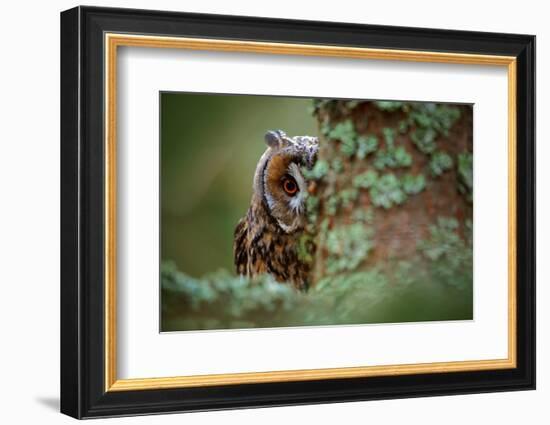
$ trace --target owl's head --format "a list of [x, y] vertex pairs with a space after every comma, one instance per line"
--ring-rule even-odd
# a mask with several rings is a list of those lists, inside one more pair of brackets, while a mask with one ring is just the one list
[[266, 132], [265, 141], [268, 147], [262, 156], [257, 166], [254, 181], [254, 189], [255, 195], [260, 196], [270, 215], [274, 218], [281, 229], [286, 233], [292, 233], [302, 229], [305, 222], [305, 202], [307, 195], [307, 182], [301, 171], [302, 167], [310, 168], [315, 164], [318, 148], [318, 138], [309, 136], [302, 136], [288, 137], [282, 130], [275, 130]]

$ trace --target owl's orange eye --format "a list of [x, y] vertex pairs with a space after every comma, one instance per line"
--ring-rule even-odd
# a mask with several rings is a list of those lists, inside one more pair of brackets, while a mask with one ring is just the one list
[[289, 196], [293, 196], [298, 192], [298, 188], [297, 184], [294, 179], [290, 177], [286, 177], [283, 181], [282, 183], [283, 189]]

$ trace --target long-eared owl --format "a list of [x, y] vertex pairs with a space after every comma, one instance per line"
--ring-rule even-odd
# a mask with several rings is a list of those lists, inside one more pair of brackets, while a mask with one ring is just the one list
[[301, 167], [312, 168], [316, 159], [318, 148], [318, 141], [316, 137], [306, 136], [289, 137], [281, 130], [266, 132], [265, 141], [268, 147], [258, 162], [253, 181], [253, 193], [250, 206], [247, 213], [236, 226], [233, 247], [235, 264], [237, 273], [249, 277], [254, 277], [261, 274], [268, 273], [278, 281], [291, 283], [296, 289], [305, 290], [308, 284], [309, 265], [299, 259], [297, 248], [298, 240], [304, 230], [305, 220], [305, 203], [307, 195], [307, 182], [302, 173]]

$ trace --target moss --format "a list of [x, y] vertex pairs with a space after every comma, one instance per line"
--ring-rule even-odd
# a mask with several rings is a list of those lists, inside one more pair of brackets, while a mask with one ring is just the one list
[[353, 157], [357, 150], [357, 141], [354, 139], [346, 139], [341, 142], [340, 148], [340, 152], [346, 157]]
[[398, 101], [375, 101], [374, 103], [378, 108], [379, 109], [383, 111], [393, 112], [402, 109], [405, 104], [404, 102]]
[[330, 111], [336, 109], [338, 105], [338, 101], [337, 100], [329, 99], [313, 99], [313, 103], [309, 110], [309, 112], [313, 115], [317, 115], [320, 109], [325, 109]]
[[314, 258], [315, 248], [314, 236], [308, 233], [304, 233], [299, 237], [297, 245], [297, 253], [298, 257], [301, 262], [310, 264], [313, 263]]
[[354, 270], [345, 270], [323, 278], [306, 293], [297, 292], [288, 284], [276, 282], [267, 275], [251, 280], [222, 271], [199, 278], [193, 278], [178, 271], [172, 263], [163, 263], [161, 277], [162, 301], [161, 330], [166, 331], [253, 328], [323, 325], [379, 323], [435, 320], [472, 319], [472, 301], [471, 268], [459, 269], [452, 281], [442, 280], [440, 275], [426, 271], [416, 259], [388, 264], [387, 269], [376, 266], [364, 270], [361, 264]]
[[373, 186], [376, 182], [378, 178], [378, 173], [374, 170], [370, 170], [365, 172], [354, 177], [353, 182], [353, 187], [360, 189], [367, 189]]
[[393, 152], [393, 164], [390, 164], [390, 166], [397, 167], [407, 167], [411, 166], [412, 162], [412, 158], [411, 156], [406, 150], [403, 146], [398, 146]]
[[376, 155], [376, 158], [374, 164], [375, 168], [382, 170], [386, 168], [391, 168], [410, 167], [412, 163], [412, 158], [410, 154], [406, 151], [404, 147], [401, 146], [396, 148], [391, 148], [387, 150], [379, 150]]
[[322, 123], [320, 130], [323, 136], [328, 137], [332, 128], [329, 122], [326, 121]]
[[329, 216], [333, 216], [337, 213], [341, 203], [341, 199], [335, 194], [331, 196], [326, 200], [326, 212]]
[[387, 209], [388, 209], [395, 205], [400, 205], [405, 201], [407, 197], [406, 193], [402, 189], [399, 179], [395, 175], [390, 173], [382, 176], [376, 180], [375, 184], [371, 187], [369, 192], [373, 205]]
[[457, 172], [458, 184], [458, 188], [461, 193], [465, 196], [468, 202], [472, 203], [473, 199], [473, 156], [470, 152], [466, 152], [458, 155], [458, 161]]
[[200, 279], [191, 277], [177, 270], [175, 264], [171, 262], [162, 262], [161, 267], [161, 278], [163, 302], [163, 314], [170, 314], [172, 309], [178, 309], [183, 306], [196, 312], [218, 303], [224, 303], [226, 311], [232, 316], [238, 317], [257, 309], [274, 309], [278, 304], [283, 303], [278, 307], [290, 307], [295, 299], [295, 290], [289, 285], [278, 284], [269, 274], [255, 279], [247, 279], [233, 275], [223, 270], [206, 275]]
[[355, 270], [367, 257], [369, 252], [374, 246], [372, 239], [372, 232], [365, 227], [362, 223], [354, 223], [354, 224], [338, 226], [328, 232], [325, 246], [327, 251], [327, 273], [332, 274], [339, 272]]
[[356, 151], [357, 147], [357, 135], [352, 121], [349, 119], [339, 123], [330, 131], [328, 135], [330, 139], [340, 141], [340, 150], [344, 156], [350, 157], [354, 155]]
[[426, 181], [424, 175], [420, 174], [417, 175], [407, 174], [399, 179], [393, 174], [387, 174], [380, 177], [374, 170], [370, 170], [358, 175], [353, 180], [353, 187], [360, 189], [370, 189], [371, 200], [375, 206], [381, 206], [387, 209], [394, 205], [398, 205], [405, 201], [408, 195], [414, 195], [419, 193], [426, 188]]
[[329, 228], [330, 222], [329, 218], [324, 218], [321, 222], [319, 226], [319, 234], [324, 235], [327, 233]]
[[425, 154], [431, 154], [437, 149], [436, 139], [440, 136], [448, 136], [450, 130], [455, 123], [460, 117], [460, 109], [454, 106], [437, 104], [436, 103], [414, 103], [410, 105], [411, 109], [408, 120], [408, 124], [417, 126], [411, 135], [411, 139], [418, 149]]
[[453, 161], [450, 155], [442, 151], [433, 153], [430, 160], [429, 166], [432, 176], [436, 177], [442, 175], [446, 171], [450, 170], [453, 166]]
[[331, 168], [338, 174], [342, 173], [344, 170], [344, 164], [341, 158], [337, 157], [331, 161]]
[[387, 276], [376, 269], [374, 270], [346, 273], [321, 279], [315, 288], [315, 292], [320, 293], [345, 293], [351, 290], [356, 290], [367, 289], [371, 291], [377, 288], [388, 286], [388, 281]]
[[389, 148], [394, 146], [395, 136], [395, 130], [392, 128], [386, 127], [382, 129], [382, 133], [387, 147]]
[[430, 128], [437, 132], [447, 136], [450, 129], [460, 117], [460, 109], [454, 106], [427, 102], [425, 103], [415, 103], [411, 104], [411, 111], [409, 115], [410, 119], [419, 127], [424, 128]]
[[430, 226], [430, 235], [428, 239], [419, 243], [419, 249], [425, 258], [432, 262], [429, 270], [432, 278], [444, 284], [462, 288], [468, 287], [471, 284], [473, 272], [473, 257], [471, 227], [471, 221], [464, 224], [463, 231], [466, 237], [462, 238], [459, 233], [459, 223], [454, 217], [439, 217], [435, 225]]
[[311, 170], [309, 170], [305, 167], [302, 168], [302, 172], [305, 178], [309, 180], [320, 180], [326, 176], [330, 168], [328, 162], [325, 160], [319, 159], [315, 164]]
[[308, 229], [311, 233], [315, 231], [315, 227], [318, 217], [319, 208], [320, 202], [319, 198], [317, 196], [309, 195], [306, 199], [306, 214]]
[[369, 225], [373, 223], [374, 219], [374, 213], [373, 208], [370, 207], [366, 208], [359, 208], [355, 209], [352, 213], [352, 219], [356, 222], [361, 222]]
[[319, 203], [319, 198], [313, 195], [309, 195], [306, 200], [306, 212], [311, 213], [315, 213], [315, 215], [318, 211]]
[[437, 132], [432, 128], [417, 128], [411, 135], [411, 139], [415, 145], [422, 153], [427, 154], [434, 152], [437, 146], [435, 140], [437, 136]]
[[387, 168], [391, 168], [410, 167], [412, 164], [412, 156], [407, 151], [404, 146], [395, 146], [395, 133], [393, 129], [388, 128], [384, 128], [383, 132], [385, 140], [386, 149], [381, 149], [376, 152], [376, 156], [374, 162], [374, 167], [380, 170]]
[[401, 285], [406, 286], [411, 285], [417, 281], [418, 277], [418, 270], [417, 272], [418, 263], [412, 260], [399, 260], [393, 266], [389, 272], [392, 281], [400, 282]]
[[400, 134], [406, 134], [409, 129], [409, 126], [407, 121], [405, 120], [401, 120], [398, 122], [398, 126], [397, 129]]
[[423, 174], [414, 175], [410, 174], [405, 174], [401, 179], [401, 184], [404, 192], [408, 195], [414, 195], [419, 193], [425, 189], [426, 185], [426, 180]]
[[355, 188], [350, 188], [348, 189], [342, 190], [340, 193], [341, 205], [347, 208], [351, 207], [358, 197], [358, 190]]
[[366, 137], [359, 137], [357, 141], [357, 158], [362, 160], [366, 158], [371, 153], [375, 152], [378, 146], [378, 141], [377, 137], [373, 135], [370, 135]]

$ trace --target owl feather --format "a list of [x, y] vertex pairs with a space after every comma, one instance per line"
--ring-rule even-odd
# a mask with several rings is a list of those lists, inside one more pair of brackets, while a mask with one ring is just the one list
[[250, 205], [246, 214], [237, 224], [234, 235], [234, 263], [238, 274], [251, 278], [268, 273], [280, 282], [290, 283], [299, 290], [307, 290], [310, 267], [308, 263], [301, 261], [298, 252], [298, 241], [303, 232], [305, 223], [305, 200], [307, 196], [307, 183], [301, 171], [301, 166], [310, 168], [314, 165], [318, 148], [317, 138], [309, 136], [298, 136], [290, 138], [282, 130], [268, 131], [264, 139], [268, 147], [258, 162], [253, 182], [253, 193]]

